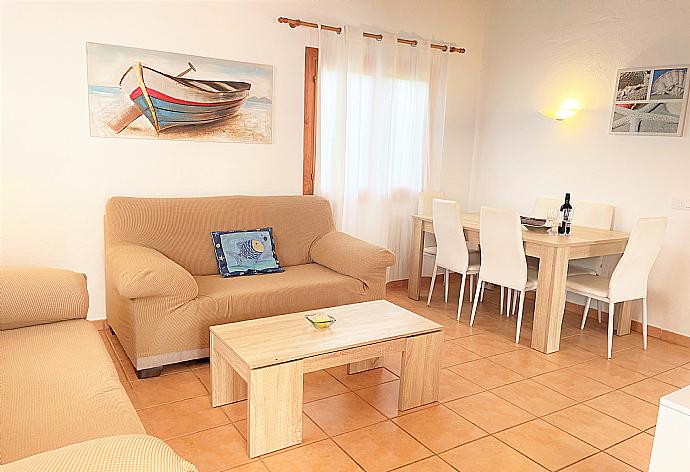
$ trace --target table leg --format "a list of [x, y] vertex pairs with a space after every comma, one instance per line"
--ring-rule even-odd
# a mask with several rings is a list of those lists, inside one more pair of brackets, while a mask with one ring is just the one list
[[211, 340], [210, 361], [212, 406], [216, 407], [243, 400], [247, 398], [247, 384], [242, 378], [231, 366], [223, 356], [213, 349], [213, 337]]
[[408, 297], [415, 300], [419, 300], [420, 296], [420, 286], [422, 269], [423, 257], [424, 234], [422, 221], [418, 219], [413, 219], [413, 224], [411, 238], [411, 242], [409, 262], [408, 293]]
[[367, 359], [362, 361], [354, 362], [348, 364], [348, 374], [354, 374], [365, 371], [381, 367], [381, 357], [374, 357], [376, 358]]
[[531, 347], [544, 353], [550, 353], [559, 351], [561, 326], [565, 304], [565, 285], [567, 276], [569, 248], [544, 247], [540, 258], [537, 291], [532, 336]]
[[436, 401], [438, 400], [441, 357], [443, 342], [443, 332], [435, 332], [427, 334], [408, 337], [402, 357], [400, 381], [398, 409], [402, 411]]
[[626, 301], [621, 303], [620, 302], [621, 307], [616, 313], [616, 321], [615, 325], [616, 329], [616, 335], [621, 336], [629, 334], [631, 329], [632, 313], [632, 307], [633, 301]]
[[253, 370], [249, 374], [248, 439], [248, 453], [251, 458], [300, 443], [302, 439], [303, 366], [303, 362], [299, 360]]

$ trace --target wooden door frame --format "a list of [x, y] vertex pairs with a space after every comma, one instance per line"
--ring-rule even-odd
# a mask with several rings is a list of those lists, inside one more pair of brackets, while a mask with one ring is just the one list
[[315, 170], [316, 164], [316, 131], [318, 84], [318, 48], [310, 47], [305, 47], [305, 54], [304, 97], [304, 121], [303, 144], [303, 195], [314, 195]]

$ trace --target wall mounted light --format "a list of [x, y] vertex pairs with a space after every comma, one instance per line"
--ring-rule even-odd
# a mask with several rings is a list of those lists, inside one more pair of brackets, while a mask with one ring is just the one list
[[578, 114], [581, 109], [581, 107], [578, 101], [574, 99], [567, 99], [562, 102], [557, 108], [548, 108], [540, 110], [540, 113], [545, 116], [556, 120], [561, 121], [571, 118]]

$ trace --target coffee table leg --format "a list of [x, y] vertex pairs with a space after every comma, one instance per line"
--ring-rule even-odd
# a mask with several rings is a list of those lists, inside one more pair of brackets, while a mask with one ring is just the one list
[[365, 371], [381, 367], [381, 357], [374, 357], [376, 358], [367, 359], [363, 361], [353, 362], [348, 364], [348, 374], [354, 374]]
[[252, 370], [249, 375], [248, 452], [251, 458], [300, 443], [302, 439], [303, 364], [301, 360]]
[[443, 332], [435, 332], [429, 334], [407, 337], [406, 346], [402, 356], [398, 410], [402, 411], [436, 401], [438, 400], [441, 356], [443, 341]]
[[212, 406], [216, 407], [231, 403], [237, 402], [247, 398], [247, 384], [242, 378], [231, 366], [224, 357], [211, 348], [210, 353], [211, 388]]

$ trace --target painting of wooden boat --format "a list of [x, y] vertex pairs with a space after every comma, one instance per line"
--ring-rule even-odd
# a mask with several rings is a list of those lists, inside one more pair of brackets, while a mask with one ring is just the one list
[[201, 80], [169, 75], [138, 63], [126, 70], [119, 85], [158, 132], [172, 127], [205, 124], [231, 117], [238, 112], [248, 97], [251, 84], [244, 82]]
[[95, 43], [87, 43], [87, 75], [89, 99], [89, 122], [92, 136], [109, 137], [256, 143], [265, 144], [272, 142], [273, 69], [270, 65]]

